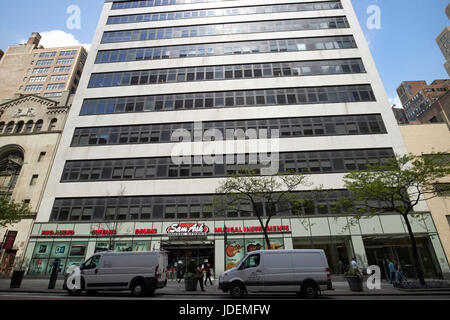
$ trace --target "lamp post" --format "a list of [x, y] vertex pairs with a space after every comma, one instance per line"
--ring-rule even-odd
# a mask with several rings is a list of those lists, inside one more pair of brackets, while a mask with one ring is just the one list
[[226, 271], [226, 255], [227, 239], [227, 228], [225, 222], [224, 225], [224, 271]]

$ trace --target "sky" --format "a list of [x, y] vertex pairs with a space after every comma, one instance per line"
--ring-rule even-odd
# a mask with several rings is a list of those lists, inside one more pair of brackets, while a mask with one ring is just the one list
[[[448, 0], [351, 0], [381, 77], [391, 104], [401, 105], [395, 90], [402, 81], [423, 80], [430, 82], [436, 79], [449, 78], [443, 66], [445, 60], [435, 40], [439, 34], [450, 22], [445, 14], [445, 10]], [[0, 0], [0, 47], [4, 52], [9, 45], [15, 45], [26, 41], [32, 32], [39, 32], [42, 36], [41, 44], [45, 47], [65, 46], [82, 44], [89, 49], [103, 5], [104, 0], [24, 0], [14, 1]], [[78, 20], [73, 18], [78, 9], [80, 14]], [[379, 16], [372, 10], [373, 6], [379, 9]]]

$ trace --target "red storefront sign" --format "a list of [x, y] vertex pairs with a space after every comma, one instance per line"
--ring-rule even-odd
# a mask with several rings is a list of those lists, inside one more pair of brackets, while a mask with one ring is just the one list
[[[227, 227], [227, 233], [248, 233], [263, 232], [263, 230], [261, 226], [254, 226], [250, 227], [242, 227], [244, 228], [238, 227]], [[280, 226], [271, 226], [267, 227], [267, 231], [270, 232], [286, 232], [290, 231], [290, 229], [288, 225], [282, 225]], [[215, 228], [215, 233], [224, 233], [224, 228], [222, 227], [217, 227], [219, 228]]]
[[157, 234], [157, 229], [135, 229], [135, 235], [148, 234]]
[[16, 231], [8, 231], [8, 232], [6, 236], [5, 240], [3, 244], [3, 249], [7, 250], [11, 250], [12, 249], [18, 232]]
[[205, 234], [209, 232], [209, 228], [204, 224], [192, 223], [181, 223], [179, 224], [173, 224], [169, 227], [166, 230], [169, 235], [190, 235]]
[[75, 234], [74, 230], [59, 230], [55, 231], [51, 230], [42, 230], [41, 232], [41, 236], [71, 236]]
[[110, 230], [91, 230], [90, 234], [94, 236], [105, 235], [114, 235], [116, 234], [116, 230], [114, 229]]

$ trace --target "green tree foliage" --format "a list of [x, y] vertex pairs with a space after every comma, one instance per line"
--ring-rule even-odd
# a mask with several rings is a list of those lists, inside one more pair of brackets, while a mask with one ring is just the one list
[[0, 226], [5, 227], [8, 225], [19, 222], [23, 216], [29, 215], [31, 214], [30, 210], [29, 205], [23, 202], [21, 203], [17, 203], [4, 196], [0, 194]]
[[417, 218], [423, 216], [413, 210], [419, 203], [437, 197], [436, 186], [440, 180], [450, 174], [450, 160], [447, 153], [434, 153], [418, 156], [410, 154], [404, 155], [398, 155], [394, 158], [384, 160], [382, 164], [369, 165], [366, 171], [352, 171], [344, 177], [345, 186], [349, 192], [349, 197], [341, 199], [344, 208], [355, 216], [350, 219], [351, 223], [381, 212], [394, 212], [401, 215], [407, 228], [412, 243], [414, 262], [420, 282], [425, 285], [423, 270], [420, 263], [415, 238], [411, 226], [409, 217]]
[[[266, 176], [258, 175], [253, 172], [246, 170], [241, 170], [239, 174], [234, 174], [226, 179], [216, 190], [216, 195], [213, 201], [213, 207], [216, 213], [222, 214], [227, 211], [244, 212], [249, 212], [254, 214], [258, 219], [262, 228], [267, 246], [267, 248], [271, 248], [267, 230], [272, 217], [278, 213], [291, 211], [295, 211], [302, 206], [304, 200], [300, 199], [298, 193], [294, 192], [301, 186], [305, 186], [309, 185], [306, 176], [294, 173]], [[266, 209], [264, 215], [264, 206]]]

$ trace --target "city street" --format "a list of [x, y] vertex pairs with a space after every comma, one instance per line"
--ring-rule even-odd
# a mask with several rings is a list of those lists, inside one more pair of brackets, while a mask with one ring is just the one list
[[[248, 295], [241, 300], [232, 299], [230, 295], [218, 289], [218, 280], [213, 281], [213, 286], [207, 285], [204, 292], [199, 290], [191, 292], [185, 291], [185, 285], [183, 281], [179, 283], [171, 279], [164, 288], [156, 290], [153, 296], [139, 298], [135, 298], [131, 296], [129, 291], [101, 291], [94, 295], [88, 295], [84, 293], [80, 296], [69, 296], [66, 291], [62, 289], [62, 279], [58, 280], [54, 289], [48, 289], [48, 279], [40, 278], [42, 279], [24, 278], [20, 288], [14, 289], [9, 289], [10, 279], [0, 279], [0, 300], [117, 300], [193, 300], [197, 301], [212, 300], [217, 300], [225, 302], [229, 301], [247, 301], [302, 300], [294, 294], [260, 294], [262, 293]], [[423, 291], [403, 291], [395, 288], [387, 282], [381, 281], [381, 290], [368, 290], [364, 284], [364, 292], [352, 292], [344, 278], [337, 276], [333, 278], [333, 291], [324, 291], [318, 300], [391, 300], [450, 300], [450, 290], [431, 291], [427, 292]]]

